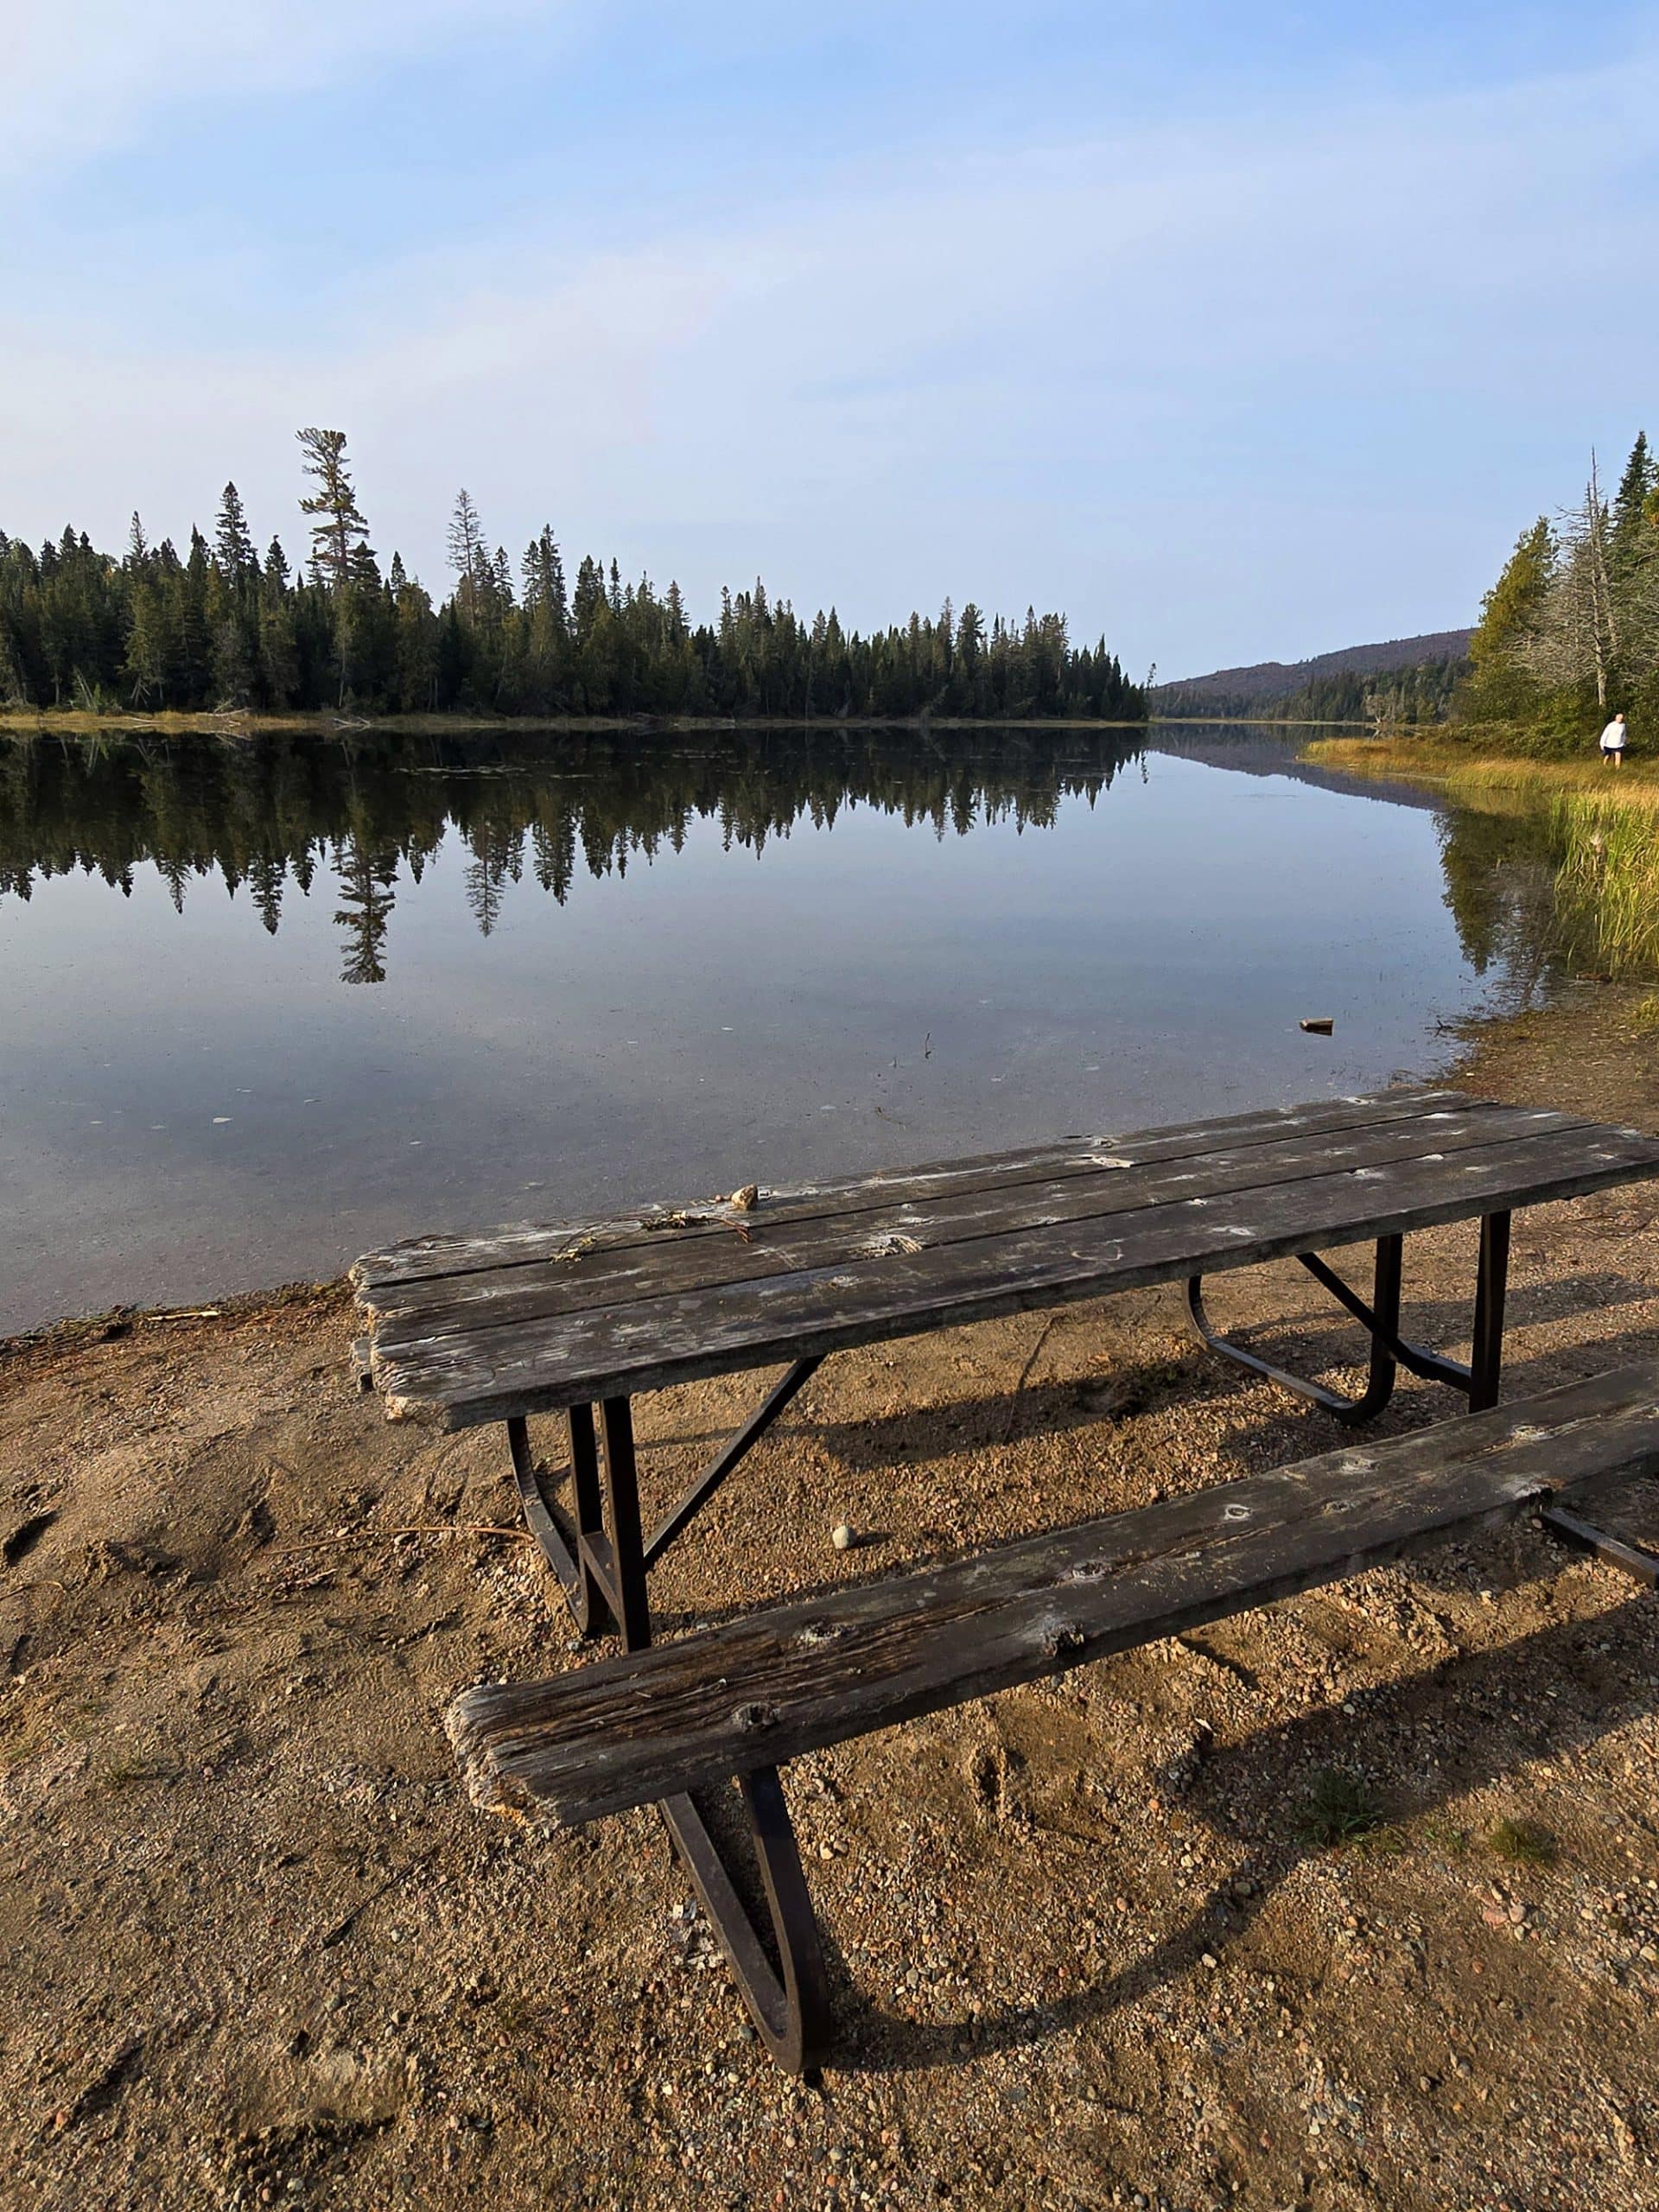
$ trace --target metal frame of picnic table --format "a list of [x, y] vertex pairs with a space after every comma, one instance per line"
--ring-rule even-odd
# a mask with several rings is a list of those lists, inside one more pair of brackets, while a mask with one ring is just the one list
[[[527, 1415], [505, 1421], [514, 1474], [528, 1528], [555, 1572], [581, 1636], [591, 1638], [615, 1630], [627, 1652], [645, 1649], [652, 1640], [647, 1575], [822, 1364], [813, 1357], [796, 1362], [647, 1536], [641, 1518], [631, 1398], [623, 1395], [567, 1408], [572, 1512], [555, 1505], [531, 1446]], [[826, 2045], [830, 2016], [822, 1941], [777, 1767], [762, 1765], [740, 1779], [738, 1803], [723, 1808], [713, 1792], [665, 1799], [659, 1808], [766, 2046], [788, 2071], [811, 2071]], [[1185, 1279], [1185, 1306], [1193, 1328], [1207, 1349], [1310, 1400], [1350, 1426], [1372, 1420], [1389, 1403], [1399, 1368], [1464, 1394], [1473, 1413], [1498, 1402], [1511, 1217], [1506, 1209], [1481, 1215], [1471, 1362], [1465, 1365], [1408, 1341], [1400, 1333], [1404, 1235], [1376, 1239], [1372, 1295], [1369, 1303], [1314, 1252], [1295, 1255], [1303, 1267], [1370, 1335], [1370, 1377], [1363, 1395], [1351, 1398], [1275, 1366], [1213, 1331], [1205, 1313], [1202, 1274]], [[733, 1837], [747, 1837], [748, 1853], [732, 1850]]]
[[1379, 1415], [1391, 1400], [1399, 1365], [1418, 1376], [1466, 1393], [1471, 1412], [1484, 1411], [1497, 1404], [1511, 1225], [1510, 1212], [1498, 1211], [1481, 1216], [1471, 1363], [1453, 1361], [1400, 1337], [1404, 1238], [1398, 1234], [1376, 1240], [1372, 1300], [1369, 1305], [1315, 1253], [1296, 1255], [1302, 1267], [1370, 1333], [1371, 1349], [1369, 1385], [1358, 1399], [1344, 1395], [1270, 1363], [1212, 1330], [1203, 1305], [1203, 1275], [1188, 1277], [1185, 1294], [1191, 1325], [1206, 1348], [1312, 1402], [1345, 1423], [1359, 1424]]

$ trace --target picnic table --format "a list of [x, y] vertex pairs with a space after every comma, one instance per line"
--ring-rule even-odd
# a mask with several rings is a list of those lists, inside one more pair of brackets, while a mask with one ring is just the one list
[[[503, 1422], [523, 1510], [585, 1637], [618, 1630], [625, 1653], [644, 1656], [652, 1638], [647, 1576], [827, 1357], [836, 1351], [1168, 1281], [1182, 1284], [1192, 1324], [1211, 1350], [1309, 1398], [1351, 1425], [1372, 1420], [1388, 1403], [1399, 1367], [1459, 1392], [1477, 1415], [1498, 1400], [1511, 1212], [1659, 1174], [1659, 1140], [1563, 1114], [1421, 1087], [1161, 1128], [1069, 1137], [1042, 1147], [870, 1175], [856, 1181], [652, 1208], [622, 1217], [416, 1238], [362, 1257], [352, 1272], [369, 1333], [355, 1348], [361, 1380], [381, 1392], [392, 1418], [428, 1417], [451, 1429]], [[811, 1915], [775, 1766], [760, 1760], [740, 1777], [747, 1842], [735, 1856], [689, 1790], [665, 1796], [661, 1808], [769, 2044], [797, 2064], [822, 1996], [802, 1999], [817, 1954]], [[1284, 1257], [1296, 1259], [1367, 1332], [1370, 1376], [1352, 1398], [1278, 1368], [1212, 1330], [1202, 1303], [1205, 1276]], [[782, 1363], [785, 1370], [747, 1420], [653, 1528], [642, 1522], [631, 1400], [643, 1391]], [[1460, 1363], [1402, 1332], [1403, 1242], [1409, 1232], [1462, 1219], [1479, 1221], [1469, 1361]], [[531, 1418], [564, 1413], [569, 1465], [552, 1478], [531, 1449]], [[1367, 1242], [1375, 1245], [1369, 1297], [1355, 1288], [1322, 1255]], [[1608, 1557], [1613, 1540], [1573, 1523]]]
[[[359, 1362], [394, 1419], [426, 1415], [452, 1429], [502, 1421], [528, 1521], [588, 1634], [618, 1626], [630, 1649], [650, 1640], [646, 1575], [826, 1357], [835, 1351], [1167, 1281], [1182, 1283], [1193, 1325], [1212, 1350], [1357, 1423], [1387, 1405], [1399, 1367], [1462, 1392], [1474, 1411], [1497, 1402], [1511, 1212], [1659, 1173], [1659, 1141], [1567, 1115], [1419, 1087], [1164, 1128], [1073, 1137], [1044, 1147], [875, 1174], [849, 1183], [651, 1209], [620, 1219], [504, 1227], [482, 1234], [417, 1237], [358, 1260], [352, 1274], [369, 1331]], [[1205, 1275], [1294, 1256], [1370, 1336], [1368, 1387], [1351, 1400], [1234, 1346], [1210, 1327], [1201, 1296]], [[785, 1362], [787, 1370], [746, 1423], [656, 1527], [641, 1526], [631, 1399], [636, 1393]], [[1448, 1359], [1401, 1334], [1403, 1238], [1412, 1230], [1471, 1217], [1481, 1222], [1469, 1363]], [[571, 1510], [556, 1506], [529, 1446], [529, 1417], [562, 1409], [568, 1416]], [[1370, 1297], [1361, 1296], [1320, 1255], [1365, 1241], [1376, 1243]]]

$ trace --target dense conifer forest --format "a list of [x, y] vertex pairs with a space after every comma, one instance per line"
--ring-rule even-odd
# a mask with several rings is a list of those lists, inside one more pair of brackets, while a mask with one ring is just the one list
[[1424, 660], [1402, 668], [1364, 673], [1349, 672], [1325, 677], [1301, 688], [1287, 700], [1267, 711], [1270, 717], [1298, 721], [1363, 721], [1389, 727], [1437, 721], [1446, 715], [1470, 669], [1466, 659], [1454, 655]]
[[475, 505], [462, 490], [448, 534], [454, 588], [437, 600], [394, 554], [383, 572], [356, 496], [343, 433], [310, 428], [300, 433], [309, 548], [302, 567], [293, 566], [278, 537], [259, 552], [234, 484], [226, 485], [211, 542], [194, 528], [182, 553], [169, 539], [152, 545], [136, 514], [124, 555], [101, 550], [73, 528], [37, 550], [0, 531], [0, 707], [118, 711], [208, 710], [607, 716], [1143, 718], [1146, 696], [1105, 645], [1073, 647], [1062, 614], [989, 619], [972, 602], [864, 636], [844, 630], [833, 609], [806, 620], [763, 587], [723, 595], [716, 621], [693, 623], [677, 586], [624, 581], [617, 564], [582, 556], [570, 582], [550, 526], [531, 541], [515, 569], [504, 548], [491, 548]]
[[1201, 691], [1172, 685], [1154, 695], [1154, 705], [1167, 718], [1195, 717], [1298, 722], [1367, 722], [1389, 728], [1437, 721], [1447, 714], [1471, 666], [1466, 658], [1454, 652], [1387, 669], [1343, 671], [1320, 675], [1284, 695], [1264, 701], [1244, 689], [1232, 693], [1210, 680]]

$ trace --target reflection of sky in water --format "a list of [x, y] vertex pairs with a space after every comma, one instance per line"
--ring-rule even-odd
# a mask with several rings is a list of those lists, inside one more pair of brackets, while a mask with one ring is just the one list
[[[470, 855], [451, 833], [416, 885], [400, 869], [384, 984], [342, 985], [338, 881], [321, 868], [307, 898], [289, 884], [279, 932], [268, 935], [245, 894], [194, 881], [179, 914], [153, 868], [138, 867], [130, 898], [79, 874], [35, 884], [29, 903], [0, 898], [0, 1202], [6, 1217], [0, 1328], [129, 1300], [175, 1300], [338, 1269], [359, 1250], [402, 1235], [690, 1195], [1357, 1090], [1444, 1064], [1435, 1022], [1473, 1007], [1480, 995], [1446, 909], [1433, 813], [1154, 753], [1096, 798], [1062, 798], [1052, 827], [995, 823], [959, 837], [860, 804], [823, 830], [804, 820], [757, 855], [700, 819], [683, 847], [595, 880], [580, 863], [563, 906], [525, 873], [503, 887], [493, 935], [482, 938], [466, 901]], [[1335, 1016], [1333, 1039], [1300, 1033], [1307, 1014]]]

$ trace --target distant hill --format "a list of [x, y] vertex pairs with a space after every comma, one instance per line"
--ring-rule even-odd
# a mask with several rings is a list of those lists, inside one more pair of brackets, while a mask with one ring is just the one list
[[1291, 664], [1270, 661], [1158, 684], [1149, 693], [1153, 712], [1163, 715], [1274, 715], [1285, 713], [1291, 702], [1303, 702], [1311, 709], [1332, 712], [1351, 694], [1357, 702], [1366, 688], [1358, 679], [1408, 671], [1433, 671], [1436, 680], [1428, 689], [1446, 688], [1464, 666], [1472, 631], [1465, 628], [1344, 648]]

